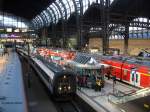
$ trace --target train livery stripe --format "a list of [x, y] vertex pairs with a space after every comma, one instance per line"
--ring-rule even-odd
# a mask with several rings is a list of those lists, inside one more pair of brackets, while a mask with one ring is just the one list
[[46, 74], [51, 78], [51, 81], [54, 77], [54, 73], [51, 71], [50, 70], [50, 69], [45, 66], [41, 61], [36, 58], [32, 58], [33, 61], [40, 66], [41, 70], [42, 68]]
[[[145, 76], [150, 76], [150, 74], [147, 74], [139, 72], [138, 73]], [[121, 69], [121, 67], [115, 66], [111, 66], [115, 68]], [[132, 71], [130, 69], [122, 68], [123, 70]]]

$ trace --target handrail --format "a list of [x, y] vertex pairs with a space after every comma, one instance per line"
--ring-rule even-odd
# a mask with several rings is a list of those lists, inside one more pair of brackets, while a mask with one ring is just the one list
[[122, 96], [121, 94], [120, 96], [118, 91], [118, 95], [113, 93], [110, 93], [108, 94], [109, 98], [108, 96], [109, 100], [110, 101], [116, 103], [124, 103], [128, 101], [134, 100], [134, 99], [146, 96], [150, 94], [150, 87], [147, 88], [146, 88], [139, 90], [135, 91], [137, 90], [125, 91], [130, 93], [125, 94], [124, 95], [122, 91]]

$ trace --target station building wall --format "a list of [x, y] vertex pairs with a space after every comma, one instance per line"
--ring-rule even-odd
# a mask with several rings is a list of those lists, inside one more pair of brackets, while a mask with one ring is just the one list
[[[146, 48], [150, 49], [150, 39], [129, 39], [129, 47], [128, 51], [130, 55], [137, 55], [141, 50], [142, 49], [148, 49]], [[101, 51], [102, 49], [102, 39], [100, 38], [90, 38], [89, 41], [89, 49], [97, 48], [98, 49]], [[121, 53], [123, 53], [124, 45], [124, 40], [120, 39], [116, 40], [115, 39], [111, 39], [109, 42], [110, 46], [110, 48], [116, 48], [120, 49]]]

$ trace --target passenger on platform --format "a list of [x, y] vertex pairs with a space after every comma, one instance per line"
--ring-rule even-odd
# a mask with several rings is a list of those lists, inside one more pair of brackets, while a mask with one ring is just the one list
[[107, 74], [108, 78], [109, 81], [112, 71], [112, 67], [109, 67]]
[[102, 86], [102, 82], [101, 77], [97, 76], [96, 75], [96, 80], [95, 91], [101, 91]]
[[77, 72], [76, 80], [78, 88], [79, 89], [81, 89], [81, 78], [79, 72]]
[[85, 74], [83, 77], [83, 86], [86, 87], [87, 85], [87, 76]]
[[4, 50], [1, 45], [0, 52], [1, 56], [3, 56]]
[[114, 76], [112, 77], [114, 84], [116, 84], [116, 76]]
[[92, 88], [95, 88], [95, 82], [96, 80], [95, 75], [92, 75], [89, 77], [92, 84]]
[[5, 45], [4, 52], [4, 56], [5, 54], [9, 55], [8, 49]]

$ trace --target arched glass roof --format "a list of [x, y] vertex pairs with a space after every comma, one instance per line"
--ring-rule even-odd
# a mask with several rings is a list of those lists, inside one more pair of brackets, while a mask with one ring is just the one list
[[[47, 9], [43, 11], [44, 12], [37, 16], [40, 16], [45, 19], [43, 19], [44, 23], [43, 22], [39, 22], [43, 24], [40, 26], [46, 26], [50, 24], [51, 23], [56, 23], [60, 20], [58, 19], [63, 19], [65, 20], [69, 18], [72, 13], [76, 11], [80, 14], [82, 10], [83, 14], [85, 13], [85, 12], [88, 8], [88, 7], [94, 3], [96, 3], [100, 4], [101, 2], [101, 0], [56, 0], [56, 1], [52, 3], [52, 4], [47, 7]], [[110, 0], [110, 4], [111, 3], [115, 0]], [[35, 24], [37, 23], [34, 23], [34, 18], [32, 22]], [[104, 0], [104, 5], [106, 1], [107, 0]], [[81, 7], [81, 6], [83, 7], [83, 12]]]
[[14, 16], [9, 14], [3, 13], [4, 14], [0, 14], [0, 26], [3, 27], [10, 27], [23, 28], [28, 28], [27, 21], [21, 18], [17, 17]]
[[[73, 0], [56, 0], [55, 2], [48, 6], [46, 10], [45, 10], [40, 14], [36, 17], [38, 19], [33, 19], [32, 22], [33, 22], [36, 27], [37, 27], [38, 24], [39, 28], [40, 27], [46, 26], [50, 24], [51, 23], [56, 23], [60, 20], [58, 19], [66, 19], [70, 17], [71, 13], [73, 13], [75, 10], [74, 3], [73, 5]], [[35, 20], [39, 21], [40, 22], [35, 22]], [[35, 24], [37, 24], [36, 26]]]

